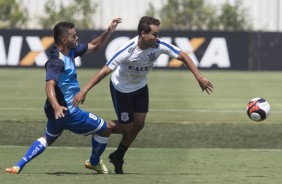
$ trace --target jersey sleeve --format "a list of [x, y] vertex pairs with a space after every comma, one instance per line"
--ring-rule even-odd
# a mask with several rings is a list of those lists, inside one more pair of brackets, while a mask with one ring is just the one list
[[163, 53], [167, 55], [172, 58], [176, 58], [178, 57], [180, 53], [180, 49], [177, 47], [169, 43], [165, 42], [161, 40], [159, 40], [159, 45], [163, 51]]
[[107, 61], [106, 65], [112, 70], [114, 70], [120, 65], [122, 61], [126, 61], [126, 59], [128, 56], [129, 50], [127, 49], [129, 49], [133, 46], [134, 42], [134, 41], [131, 40], [125, 44], [120, 48], [122, 49], [119, 49], [109, 61]]
[[87, 50], [88, 48], [88, 44], [86, 43], [82, 43], [84, 44], [78, 44], [74, 52], [74, 58], [78, 56], [82, 56]]
[[50, 80], [54, 80], [54, 81], [58, 82], [60, 75], [64, 70], [64, 64], [62, 60], [58, 59], [51, 59], [47, 61], [45, 66], [46, 70], [46, 81]]

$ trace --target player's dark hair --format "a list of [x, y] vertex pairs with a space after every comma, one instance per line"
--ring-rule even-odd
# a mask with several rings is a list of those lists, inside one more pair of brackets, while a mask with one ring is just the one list
[[150, 32], [151, 30], [150, 24], [151, 25], [160, 25], [160, 21], [157, 19], [153, 17], [147, 16], [143, 16], [140, 20], [138, 26], [138, 35], [140, 36], [142, 31], [144, 31], [146, 34]]
[[75, 27], [76, 26], [72, 23], [68, 22], [60, 22], [55, 25], [53, 31], [54, 29], [54, 39], [56, 44], [60, 43], [60, 37], [67, 34], [69, 29], [71, 29]]

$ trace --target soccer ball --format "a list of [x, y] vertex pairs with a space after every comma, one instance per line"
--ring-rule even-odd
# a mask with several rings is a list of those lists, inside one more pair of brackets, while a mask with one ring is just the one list
[[265, 120], [268, 116], [270, 112], [270, 105], [265, 99], [261, 98], [254, 98], [248, 103], [247, 108], [247, 114], [249, 117], [251, 119], [255, 121], [260, 121]]

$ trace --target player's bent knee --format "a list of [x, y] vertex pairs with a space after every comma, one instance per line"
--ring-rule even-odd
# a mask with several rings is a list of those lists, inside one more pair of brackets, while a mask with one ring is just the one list
[[143, 124], [139, 124], [137, 128], [138, 128], [139, 131], [143, 129], [144, 127], [144, 122]]
[[141, 131], [144, 127], [145, 123], [143, 122], [134, 122], [133, 125], [134, 123], [133, 130], [136, 131]]
[[123, 134], [128, 134], [132, 132], [133, 128], [133, 123], [128, 123], [130, 124], [124, 124], [123, 127]]
[[48, 146], [50, 146], [56, 141], [57, 137], [52, 138], [44, 136], [43, 138], [46, 140]]
[[121, 124], [123, 123], [115, 122], [115, 124], [112, 130], [114, 132], [112, 133], [121, 134], [129, 134], [133, 129], [133, 123]]

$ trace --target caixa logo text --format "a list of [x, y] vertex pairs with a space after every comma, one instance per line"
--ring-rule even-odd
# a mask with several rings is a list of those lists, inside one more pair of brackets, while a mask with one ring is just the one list
[[[195, 53], [201, 45], [208, 41], [203, 37], [193, 38], [189, 39], [185, 37], [176, 37], [172, 40], [174, 38], [168, 37], [161, 37], [162, 40], [171, 44], [174, 40], [175, 45], [191, 57], [194, 62], [196, 66], [204, 68], [209, 68], [213, 66], [220, 68], [230, 68], [230, 60], [227, 46], [226, 39], [222, 37], [214, 37], [210, 39], [210, 41], [204, 51], [200, 51], [204, 53], [199, 61]], [[130, 39], [129, 37], [117, 37], [110, 42], [107, 46], [106, 51], [106, 60], [110, 59], [115, 52], [121, 45], [121, 43], [124, 43]], [[184, 64], [180, 61], [175, 59], [171, 60], [168, 56], [163, 54], [158, 59], [155, 64], [156, 67], [172, 67], [179, 68]]]
[[[54, 40], [53, 37], [48, 36], [40, 38], [41, 37], [35, 36], [11, 36], [9, 41], [9, 45], [6, 49], [3, 36], [0, 36], [0, 66], [33, 66], [34, 64], [37, 66], [44, 66], [46, 62], [48, 59], [48, 55], [46, 51], [50, 46], [54, 44]], [[24, 53], [24, 56], [21, 56], [22, 51], [24, 43], [25, 44], [27, 44], [29, 48], [28, 52]], [[81, 65], [80, 59], [78, 56], [75, 61], [77, 66]]]

